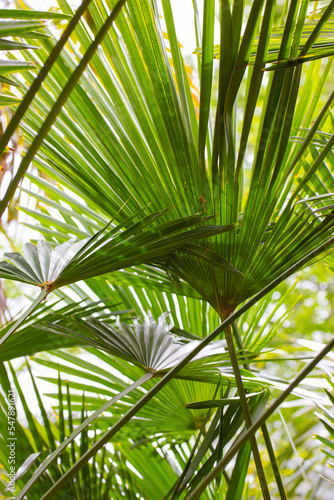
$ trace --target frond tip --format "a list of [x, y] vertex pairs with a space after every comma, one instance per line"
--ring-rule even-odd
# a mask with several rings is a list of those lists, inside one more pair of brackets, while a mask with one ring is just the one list
[[[12, 262], [0, 262], [0, 277], [14, 280], [46, 288], [48, 292], [68, 284], [141, 264], [149, 264], [167, 261], [174, 252], [183, 251], [194, 253], [194, 248], [203, 260], [213, 261], [212, 252], [190, 243], [195, 240], [201, 240], [226, 231], [234, 230], [234, 224], [226, 225], [205, 225], [196, 228], [192, 228], [212, 218], [195, 215], [162, 223], [156, 221], [165, 215], [171, 209], [167, 209], [140, 218], [139, 222], [134, 222], [143, 211], [135, 214], [118, 225], [108, 224], [90, 238], [78, 241], [73, 239], [52, 248], [51, 244], [42, 240], [36, 245], [28, 243], [24, 246], [23, 255], [17, 252], [4, 254]], [[229, 262], [221, 258], [216, 265], [228, 272], [239, 273]]]
[[[171, 331], [174, 327], [173, 323], [167, 323], [166, 318], [170, 313], [164, 313], [155, 321], [149, 311], [147, 317], [141, 322], [135, 319], [132, 325], [121, 323], [117, 317], [116, 327], [93, 318], [84, 319], [71, 317], [66, 322], [68, 328], [56, 323], [47, 323], [40, 326], [43, 330], [67, 336], [74, 338], [84, 345], [88, 345], [108, 352], [117, 357], [124, 359], [141, 367], [148, 372], [154, 372], [157, 376], [173, 367], [198, 345], [200, 341], [194, 340], [190, 341], [186, 337], [174, 335]], [[225, 355], [226, 358], [225, 341], [216, 341], [203, 349], [193, 360], [208, 358], [214, 360], [216, 366], [217, 361], [215, 357]], [[219, 365], [223, 364], [220, 358]]]

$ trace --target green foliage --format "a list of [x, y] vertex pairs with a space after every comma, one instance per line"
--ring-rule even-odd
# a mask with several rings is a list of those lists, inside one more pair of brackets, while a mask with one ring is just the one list
[[[23, 445], [18, 452], [17, 499], [88, 498], [199, 499], [256, 499], [260, 487], [263, 498], [321, 498], [321, 489], [306, 494], [306, 469], [313, 481], [318, 460], [307, 439], [315, 424], [312, 405], [322, 399], [317, 365], [330, 355], [334, 340], [322, 344], [330, 328], [330, 318], [320, 327], [321, 345], [317, 344], [314, 330], [320, 325], [307, 314], [309, 270], [295, 281], [294, 274], [315, 263], [319, 305], [331, 300], [332, 285], [325, 275], [323, 264], [333, 269], [334, 138], [332, 134], [334, 93], [328, 90], [333, 60], [333, 0], [320, 3], [292, 0], [276, 5], [275, 0], [204, 0], [202, 21], [194, 1], [197, 65], [191, 73], [183, 57], [170, 0], [162, 0], [160, 12], [157, 0], [84, 0], [75, 14], [67, 0], [59, 0], [59, 12], [53, 15], [17, 9], [20, 21], [3, 21], [0, 35], [26, 37], [43, 25], [38, 19], [71, 19], [64, 33], [47, 31], [18, 60], [12, 55], [0, 71], [25, 69], [20, 78], [22, 102], [0, 141], [2, 153], [19, 123], [28, 149], [13, 172], [0, 205], [5, 228], [7, 209], [19, 185], [21, 201], [18, 207], [28, 228], [37, 231], [39, 241], [27, 243], [21, 252], [7, 252], [0, 266], [0, 277], [21, 282], [30, 295], [33, 284], [42, 290], [23, 313], [1, 328], [1, 413], [0, 428], [5, 430], [6, 390], [14, 383], [27, 423], [16, 425]], [[34, 360], [22, 369], [29, 375], [41, 417], [36, 418], [10, 360], [29, 355]], [[56, 404], [51, 416], [38, 386], [48, 384], [47, 395]], [[6, 50], [29, 48], [20, 42], [0, 40]], [[0, 462], [6, 464], [6, 433], [2, 433]], [[307, 465], [293, 462], [303, 444]], [[303, 425], [289, 429], [303, 411]], [[214, 47], [214, 34], [219, 24], [220, 44]], [[42, 68], [37, 77], [28, 69], [34, 65]], [[192, 94], [199, 81], [199, 101]], [[44, 368], [39, 380], [35, 377], [39, 366]], [[1, 480], [2, 495], [9, 497]]]
[[[49, 12], [38, 12], [36, 11], [0, 9], [0, 51], [6, 51], [6, 55], [10, 55], [12, 51], [32, 49], [38, 49], [38, 46], [20, 42], [17, 38], [23, 39], [38, 38], [44, 34], [43, 30], [45, 26], [42, 20], [50, 19], [53, 20], [61, 20], [69, 18], [66, 14]], [[8, 75], [30, 70], [35, 67], [35, 63], [31, 61], [22, 61], [5, 59], [0, 61], [0, 81], [2, 84], [18, 86], [17, 82], [11, 79]], [[5, 106], [19, 103], [21, 99], [14, 95], [10, 95], [0, 94], [0, 105]], [[13, 40], [7, 38], [12, 36]]]
[[[330, 460], [334, 458], [334, 416], [332, 411], [334, 403], [334, 397], [333, 393], [334, 385], [334, 381], [333, 376], [326, 376], [326, 379], [331, 387], [330, 391], [326, 389], [326, 392], [330, 402], [330, 412], [325, 406], [319, 406], [321, 413], [316, 414], [319, 420], [323, 425], [327, 432], [330, 437], [326, 437], [318, 435], [314, 436], [321, 441], [325, 448], [320, 450], [328, 457], [327, 465], [333, 468], [334, 463]], [[325, 477], [329, 481], [330, 483], [330, 479]]]

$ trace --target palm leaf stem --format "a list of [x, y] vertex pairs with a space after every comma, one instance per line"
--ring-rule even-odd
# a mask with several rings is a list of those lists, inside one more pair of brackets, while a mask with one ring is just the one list
[[42, 289], [40, 293], [23, 315], [18, 319], [6, 333], [0, 340], [0, 346], [2, 346], [8, 339], [17, 329], [25, 320], [38, 306], [46, 296], [48, 293], [47, 287], [46, 287]]
[[[240, 399], [241, 407], [244, 415], [245, 423], [247, 428], [251, 427], [252, 421], [243, 384], [234, 344], [230, 326], [225, 329], [225, 336], [235, 378]], [[270, 500], [270, 496], [268, 486], [265, 475], [255, 435], [253, 435], [250, 440], [252, 451], [258, 475], [264, 500]]]
[[240, 435], [221, 461], [216, 466], [206, 477], [203, 481], [192, 493], [187, 500], [197, 500], [210, 482], [214, 480], [220, 471], [225, 468], [235, 455], [245, 444], [248, 440], [261, 426], [280, 406], [291, 393], [317, 365], [334, 347], [334, 336], [333, 339], [327, 344], [325, 348], [320, 351], [299, 373], [289, 385], [275, 400], [268, 409], [263, 412], [261, 416], [256, 419], [251, 426]]
[[135, 382], [115, 396], [82, 422], [48, 457], [38, 468], [31, 479], [27, 483], [18, 495], [16, 500], [22, 499], [41, 475], [47, 468], [78, 435], [90, 424], [105, 411], [108, 409], [115, 403], [135, 389], [143, 384], [155, 375], [151, 372], [147, 372]]
[[70, 36], [76, 27], [81, 17], [91, 1], [92, 0], [83, 0], [81, 4], [57, 43], [54, 47], [41, 70], [27, 92], [24, 98], [20, 104], [14, 116], [13, 116], [0, 140], [0, 155], [1, 155], [20, 121], [29, 107], [40, 87], [42, 83], [48, 75], [53, 65], [56, 61], [61, 51], [67, 42]]
[[[278, 465], [273, 447], [267, 427], [266, 423], [262, 424], [261, 428], [268, 453], [271, 464], [272, 469], [274, 473], [275, 478], [279, 493], [282, 500], [287, 500], [287, 498], [283, 482]], [[242, 340], [236, 321], [233, 321], [232, 327], [237, 346], [241, 354], [245, 360], [247, 359]], [[249, 371], [250, 371], [249, 365], [246, 360], [244, 363], [244, 368]]]
[[117, 16], [125, 4], [127, 0], [118, 0], [116, 5], [91, 44], [80, 62], [72, 74], [44, 122], [38, 133], [22, 161], [15, 176], [9, 185], [3, 199], [0, 203], [0, 218], [4, 212], [18, 185], [36, 154], [66, 101], [81, 76], [103, 40]]
[[287, 497], [282, 479], [277, 461], [268, 429], [266, 423], [261, 424], [261, 429], [263, 436], [267, 449], [271, 464], [275, 477], [279, 493], [282, 500], [287, 500]]
[[[95, 454], [100, 449], [135, 415], [185, 366], [207, 345], [219, 335], [239, 317], [277, 286], [292, 274], [322, 253], [334, 243], [334, 236], [301, 259], [260, 291], [236, 311], [227, 318], [173, 368], [161, 379], [135, 404], [124, 414], [122, 418], [107, 431], [75, 464], [72, 468], [67, 471], [57, 483], [45, 494], [41, 500], [47, 500], [53, 498], [54, 494], [62, 488]], [[304, 369], [290, 386], [289, 386], [275, 402], [278, 400], [278, 404], [274, 408], [270, 407], [263, 415], [256, 420], [246, 432], [246, 439], [242, 435], [241, 446], [238, 441], [233, 447], [233, 454], [229, 452], [225, 455], [229, 457], [227, 464], [246, 442], [251, 434], [253, 434], [272, 413], [313, 368], [334, 346], [334, 338], [322, 352], [322, 356], [317, 356], [308, 366], [309, 370]], [[16, 500], [21, 500], [28, 489], [30, 489], [36, 480], [52, 461], [51, 456], [47, 460], [46, 468], [44, 465], [46, 461], [41, 465], [40, 473], [35, 472], [34, 478], [30, 480], [18, 496]], [[225, 463], [220, 466], [220, 470], [225, 467]], [[215, 468], [219, 465], [223, 461], [220, 461]], [[304, 376], [300, 378], [303, 372]], [[286, 395], [281, 399], [283, 394]], [[267, 414], [270, 409], [269, 416]], [[210, 479], [207, 484], [212, 480]]]

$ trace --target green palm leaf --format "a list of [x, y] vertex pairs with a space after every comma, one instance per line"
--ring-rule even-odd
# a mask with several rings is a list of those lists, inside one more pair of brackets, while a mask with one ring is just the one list
[[[188, 99], [188, 84], [185, 80], [181, 62], [175, 63], [180, 95], [170, 74], [171, 68], [161, 37], [161, 29], [146, 3], [135, 8], [129, 3], [129, 17], [120, 11], [115, 24], [123, 33], [125, 45], [118, 45], [115, 28], [110, 30], [101, 47], [113, 56], [105, 67], [97, 53], [91, 63], [91, 71], [84, 75], [72, 94], [39, 152], [36, 165], [52, 177], [62, 176], [63, 183], [102, 212], [117, 211], [120, 201], [127, 204], [117, 219], [130, 216], [148, 202], [152, 211], [172, 203], [179, 215], [186, 216], [204, 207], [208, 215], [217, 212], [221, 225], [240, 224], [234, 234], [214, 236], [204, 250], [193, 247], [177, 254], [168, 263], [169, 270], [188, 283], [223, 316], [231, 313], [236, 306], [251, 296], [330, 236], [332, 224], [317, 228], [318, 222], [304, 215], [292, 201], [281, 211], [287, 184], [294, 182], [295, 171], [287, 166], [291, 149], [288, 136], [292, 124], [284, 110], [289, 106], [291, 117], [298, 102], [297, 97], [300, 76], [296, 68], [289, 75], [282, 72], [273, 78], [267, 89], [267, 105], [261, 118], [262, 126], [257, 140], [262, 149], [254, 159], [253, 171], [249, 186], [249, 195], [243, 198], [243, 191], [238, 187], [245, 150], [244, 146], [249, 139], [252, 117], [263, 79], [263, 64], [271, 42], [270, 20], [275, 6], [268, 1], [260, 30], [257, 58], [248, 89], [242, 133], [239, 146], [232, 131], [224, 130], [218, 142], [227, 143], [229, 150], [216, 150], [202, 180], [196, 166], [196, 127], [192, 119], [192, 105]], [[259, 6], [254, 5], [244, 36], [238, 45], [234, 45], [235, 66], [231, 66], [221, 91], [223, 101], [218, 109], [217, 124], [228, 119], [245, 71], [238, 64], [251, 54], [260, 17]], [[287, 36], [289, 24], [277, 40], [280, 56], [298, 54], [298, 40], [303, 40], [303, 52], [320, 36], [330, 12], [330, 8], [309, 27], [305, 23], [306, 9], [300, 12], [294, 38]], [[39, 114], [50, 108], [52, 102], [46, 93], [41, 91], [36, 101], [37, 113], [28, 112], [25, 127], [28, 139], [43, 124]], [[221, 273], [215, 265], [225, 259], [244, 274], [243, 279]], [[75, 67], [65, 52], [57, 62], [58, 70], [69, 77], [68, 66]], [[100, 28], [107, 13], [100, 7], [94, 10], [94, 23]], [[172, 40], [174, 28], [167, 1], [165, 7], [167, 27]], [[91, 41], [82, 29], [78, 35], [83, 48], [88, 48]], [[159, 77], [150, 77], [153, 58], [158, 61]], [[54, 69], [50, 75], [53, 88], [57, 94], [57, 76]], [[45, 226], [55, 222], [30, 213]], [[78, 125], [70, 122], [64, 110], [75, 115]], [[150, 37], [152, 49], [139, 54]], [[176, 44], [172, 42], [173, 58], [179, 60]], [[298, 125], [303, 123], [299, 110], [295, 115]], [[313, 173], [320, 166], [318, 161], [309, 167]], [[96, 105], [95, 109], [85, 93], [86, 88]], [[291, 20], [297, 16], [296, 7], [291, 8]], [[115, 78], [122, 83], [122, 91], [115, 84]], [[200, 127], [205, 131], [206, 114]], [[89, 117], [82, 113], [82, 109], [89, 110]], [[47, 237], [48, 229], [41, 229]], [[72, 144], [69, 154], [68, 141]], [[294, 91], [290, 93], [292, 81]], [[238, 153], [234, 156], [235, 145]]]
[[[2, 37], [27, 38], [34, 37], [38, 38], [40, 29], [41, 31], [46, 25], [40, 20], [53, 19], [57, 19], [61, 20], [70, 17], [65, 14], [49, 12], [35, 12], [22, 10], [0, 9], [0, 50], [7, 51], [7, 56], [11, 55], [11, 51], [33, 49], [38, 49], [38, 46], [20, 42], [8, 40]], [[23, 71], [27, 71], [35, 68], [34, 62], [13, 60], [5, 59], [7, 60], [0, 60], [0, 82], [12, 84], [16, 86], [19, 84], [6, 76], [13, 73], [19, 73]], [[0, 105], [9, 105], [19, 103], [21, 99], [11, 95], [0, 94]], [[13, 19], [8, 21], [3, 21], [3, 19]], [[14, 20], [19, 18], [19, 21]]]
[[[38, 228], [50, 243], [27, 246], [26, 257], [11, 255], [13, 264], [1, 264], [2, 276], [44, 287], [38, 301], [52, 289], [68, 305], [72, 300], [61, 287], [67, 285], [85, 302], [79, 310], [55, 316], [42, 332], [63, 334], [64, 342], [85, 343], [103, 350], [100, 355], [105, 362], [116, 356], [115, 367], [131, 380], [137, 380], [141, 370], [156, 369], [163, 380], [144, 380], [146, 392], [136, 387], [120, 401], [114, 400], [113, 415], [99, 421], [105, 433], [89, 448], [87, 444], [87, 421], [81, 395], [73, 395], [69, 406], [81, 411], [82, 454], [43, 495], [44, 499], [63, 492], [67, 481], [76, 474], [78, 487], [91, 457], [119, 431], [126, 436], [126, 422], [133, 433], [140, 418], [154, 434], [153, 401], [160, 414], [161, 429], [171, 429], [180, 407], [178, 402], [217, 405], [217, 398], [210, 393], [185, 399], [186, 389], [198, 387], [193, 380], [237, 387], [238, 395], [220, 392], [221, 405], [210, 422], [203, 417], [206, 409], [183, 410], [179, 433], [189, 425], [194, 432], [196, 420], [184, 414], [199, 411], [204, 444], [191, 448], [191, 458], [178, 482], [174, 475], [170, 486], [190, 487], [188, 497], [216, 498], [207, 485], [215, 475], [225, 498], [241, 497], [251, 454], [246, 440], [250, 439], [264, 498], [270, 498], [255, 437], [256, 431], [327, 351], [317, 356], [289, 387], [250, 372], [254, 352], [261, 354], [290, 310], [267, 333], [266, 328], [274, 316], [267, 310], [270, 291], [286, 277], [321, 257], [331, 260], [333, 244], [333, 204], [328, 195], [334, 192], [331, 170], [334, 139], [328, 127], [334, 93], [320, 109], [318, 104], [333, 62], [322, 64], [320, 59], [333, 53], [332, 24], [333, 0], [317, 12], [309, 15], [308, 2], [288, 1], [281, 12], [273, 0], [255, 0], [251, 5], [227, 0], [220, 2], [220, 64], [217, 78], [213, 71], [215, 1], [205, 1], [203, 36], [197, 19], [198, 46], [202, 44], [202, 58], [198, 57], [199, 105], [193, 102], [186, 66], [178, 43], [170, 0], [162, 0], [167, 36], [163, 31], [156, 0], [103, 3], [94, 0], [47, 73], [44, 87], [36, 87], [21, 126], [30, 147], [1, 204], [2, 212], [32, 160], [39, 173], [28, 173], [32, 186], [22, 188], [38, 201], [39, 210], [21, 206], [21, 210], [35, 220], [28, 227]], [[146, 326], [125, 324], [117, 328], [106, 317], [109, 311], [95, 310], [93, 319], [86, 316], [91, 291], [102, 299], [113, 297], [140, 316], [151, 308], [155, 317], [171, 309], [179, 341], [155, 325]], [[24, 62], [41, 65], [57, 45], [56, 39], [40, 38], [40, 50], [24, 54]], [[224, 352], [203, 358], [206, 344], [225, 333], [232, 362]], [[233, 321], [260, 300], [258, 314], [249, 313], [243, 342]], [[270, 385], [284, 391], [269, 409], [265, 409], [268, 390], [253, 397], [246, 391], [259, 392]], [[85, 238], [65, 260], [51, 257], [69, 245], [68, 235]], [[88, 370], [91, 384], [107, 377], [84, 360], [79, 360], [80, 371]], [[128, 389], [109, 377], [105, 397]], [[36, 333], [36, 321], [52, 319], [40, 305], [29, 330]], [[222, 426], [230, 422], [225, 412], [235, 421], [226, 450]], [[219, 476], [237, 452], [238, 456], [231, 478]], [[93, 410], [101, 409], [98, 396], [90, 393], [84, 404]], [[21, 353], [26, 313], [18, 326]], [[61, 2], [63, 12], [74, 15], [66, 0]], [[234, 444], [229, 442], [242, 426], [246, 427]], [[66, 405], [57, 393], [60, 415]], [[33, 83], [33, 75], [25, 73], [27, 87]], [[168, 495], [166, 484], [154, 495]], [[161, 358], [163, 345], [171, 358]], [[112, 223], [104, 230], [111, 214], [116, 214]], [[281, 498], [286, 498], [282, 483], [279, 487]], [[215, 217], [215, 226], [208, 225], [209, 217]], [[217, 452], [210, 453], [210, 446], [217, 444]], [[270, 315], [260, 324], [261, 313]], [[270, 462], [276, 467], [269, 447]], [[189, 225], [205, 223], [196, 229]], [[31, 479], [21, 497], [33, 483]]]
[[[70, 324], [71, 328], [60, 325], [48, 324], [41, 326], [43, 330], [64, 335], [76, 339], [83, 344], [98, 348], [131, 362], [158, 376], [164, 373], [174, 366], [199, 343], [199, 339], [191, 341], [182, 336], [176, 337], [170, 333], [174, 324], [168, 324], [165, 319], [167, 314], [161, 315], [156, 323], [150, 313], [143, 323], [136, 321], [133, 325], [117, 322], [115, 328], [110, 324], [91, 319], [83, 320], [75, 320], [71, 317], [66, 321], [61, 316], [61, 323]], [[211, 369], [223, 365], [227, 360], [224, 341], [218, 341], [204, 348], [194, 361], [196, 368], [196, 378], [204, 380], [206, 375], [204, 367], [204, 361], [208, 361]], [[190, 364], [185, 374], [181, 371], [180, 375], [183, 379], [187, 375], [191, 378], [192, 368]], [[210, 357], [214, 363], [210, 362]], [[198, 369], [200, 365], [202, 369]]]
[[[195, 253], [189, 241], [216, 234], [220, 232], [233, 229], [233, 224], [227, 227], [213, 226], [206, 226], [176, 234], [192, 225], [203, 221], [202, 217], [195, 216], [167, 222], [154, 226], [155, 221], [165, 214], [168, 210], [145, 217], [139, 222], [134, 223], [134, 217], [129, 217], [120, 225], [115, 225], [112, 229], [108, 229], [111, 223], [89, 239], [76, 242], [70, 240], [52, 249], [51, 245], [41, 240], [38, 246], [31, 244], [26, 244], [24, 257], [18, 253], [14, 253], [7, 255], [15, 264], [4, 262], [0, 268], [0, 276], [6, 278], [37, 285], [42, 288], [41, 293], [30, 307], [5, 334], [0, 341], [2, 345], [46, 296], [49, 292], [60, 287], [74, 282], [142, 263], [158, 261], [168, 261], [172, 253], [179, 248], [191, 253]], [[229, 272], [241, 273], [223, 259], [215, 256], [216, 265], [225, 268]], [[209, 248], [200, 258], [212, 260], [212, 253]], [[146, 229], [153, 225], [153, 229]]]
[[[53, 249], [50, 243], [41, 240], [37, 246], [31, 243], [26, 244], [24, 248], [24, 256], [18, 253], [12, 253], [6, 254], [12, 263], [3, 262], [0, 270], [1, 277], [13, 279], [47, 288], [48, 292], [70, 283], [142, 263], [168, 261], [170, 255], [179, 248], [186, 252], [199, 254], [202, 259], [211, 261], [213, 253], [208, 249], [203, 249], [188, 243], [191, 241], [234, 229], [233, 225], [224, 227], [216, 226], [204, 226], [200, 228], [182, 232], [190, 226], [198, 224], [208, 219], [196, 216], [176, 220], [165, 223], [155, 224], [156, 220], [162, 217], [166, 211], [150, 215], [135, 224], [134, 217], [128, 218], [125, 222], [109, 229], [110, 224], [87, 240], [69, 240]], [[236, 269], [223, 259], [215, 255], [215, 264], [237, 274], [242, 275]], [[152, 230], [147, 228], [153, 224]]]

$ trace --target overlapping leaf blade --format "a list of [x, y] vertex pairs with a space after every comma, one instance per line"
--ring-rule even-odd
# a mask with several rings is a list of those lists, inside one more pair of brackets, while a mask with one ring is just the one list
[[[37, 165], [52, 176], [61, 175], [85, 200], [94, 201], [102, 211], [117, 210], [120, 202], [127, 203], [119, 219], [150, 202], [152, 211], [172, 202], [180, 215], [205, 207], [208, 214], [217, 212], [220, 224], [238, 223], [238, 212], [243, 204], [245, 210], [239, 231], [234, 234], [212, 237], [206, 259], [197, 260], [189, 255], [179, 255], [169, 261], [169, 268], [185, 281], [188, 281], [221, 315], [229, 314], [238, 304], [258, 291], [269, 279], [288, 268], [297, 259], [306, 254], [329, 236], [331, 230], [330, 224], [324, 232], [313, 233], [310, 220], [299, 219], [300, 224], [294, 229], [295, 236], [288, 247], [282, 235], [281, 226], [288, 226], [287, 236], [294, 226], [295, 206], [286, 207], [285, 212], [278, 213], [282, 224], [276, 224], [278, 199], [284, 199], [284, 184], [278, 185], [286, 173], [282, 154], [289, 155], [288, 133], [291, 127], [291, 115], [297, 102], [298, 72], [289, 74], [282, 72], [268, 86], [267, 95], [270, 96], [267, 109], [263, 109], [263, 134], [260, 130], [258, 142], [267, 155], [259, 154], [255, 160], [248, 199], [242, 201], [242, 192], [239, 188], [242, 160], [248, 137], [245, 127], [235, 158], [236, 137], [232, 130], [223, 130], [219, 140], [223, 149], [216, 150], [211, 163], [205, 167], [210, 175], [203, 185], [195, 164], [199, 161], [194, 153], [197, 147], [193, 139], [197, 134], [194, 128], [189, 134], [191, 112], [187, 85], [174, 41], [173, 57], [177, 62], [177, 85], [180, 87], [178, 96], [157, 19], [145, 2], [136, 8], [130, 2], [115, 20], [125, 42], [120, 44], [112, 28], [102, 45], [108, 62], [105, 65], [98, 54], [92, 59], [91, 68], [73, 91], [70, 101], [65, 106], [78, 122], [78, 126], [70, 122], [65, 112], [62, 112], [36, 160]], [[261, 43], [258, 44], [258, 58], [253, 70], [251, 88], [246, 101], [245, 126], [252, 121], [252, 106], [255, 105], [263, 77], [263, 65], [275, 33], [271, 33], [274, 2], [266, 2], [266, 18], [261, 22], [260, 2], [254, 6], [242, 40], [237, 30], [234, 34], [234, 62], [224, 77], [226, 94], [223, 92], [216, 124], [229, 120], [246, 68], [239, 65], [252, 54], [256, 26], [261, 27]], [[293, 36], [287, 37], [290, 21], [278, 41], [280, 57], [298, 54], [299, 40], [306, 40], [303, 46], [312, 45], [310, 41], [325, 17], [313, 21], [312, 29], [305, 28], [305, 8], [299, 14], [296, 7], [291, 7], [291, 19], [299, 19]], [[245, 280], [220, 273], [215, 264], [220, 259], [226, 259], [245, 274]], [[26, 131], [29, 138], [41, 123], [40, 117], [28, 112]], [[68, 53], [64, 52], [58, 62], [58, 71], [69, 76], [68, 67], [74, 68]], [[42, 115], [52, 102], [45, 92], [40, 92], [36, 105]], [[107, 14], [103, 6], [94, 7], [92, 14], [96, 26], [100, 26]], [[83, 48], [88, 48], [91, 40], [89, 33], [81, 27], [78, 36]], [[167, 1], [165, 5], [166, 20], [172, 39], [174, 29]], [[52, 72], [50, 84], [57, 94], [58, 84], [56, 74]], [[156, 60], [159, 68], [159, 77], [152, 77], [152, 61]], [[84, 89], [88, 89], [97, 105], [94, 109]], [[242, 15], [234, 11], [236, 31]], [[89, 120], [79, 110], [89, 109]], [[274, 169], [274, 159], [279, 144], [279, 154]], [[258, 178], [267, 179], [263, 186], [258, 184]], [[150, 38], [150, 50], [142, 51]], [[185, 114], [185, 103], [187, 100], [190, 114]], [[279, 98], [279, 111], [273, 111]], [[220, 165], [215, 175], [218, 154]], [[71, 152], [68, 151], [68, 139], [71, 141]], [[293, 80], [294, 91], [290, 94], [290, 87]], [[284, 257], [279, 249], [285, 247]], [[289, 117], [284, 110], [289, 106]], [[75, 138], [81, 136], [80, 145]], [[275, 262], [274, 269], [268, 263]], [[297, 238], [304, 243], [296, 244]], [[70, 9], [65, 2], [67, 14]], [[116, 82], [122, 82], [122, 88]]]
[[[116, 326], [93, 319], [80, 320], [71, 315], [66, 321], [66, 316], [61, 316], [59, 324], [44, 323], [40, 326], [43, 330], [63, 335], [75, 339], [82, 344], [98, 348], [140, 366], [144, 369], [161, 375], [176, 364], [199, 343], [199, 340], [191, 340], [181, 336], [177, 337], [170, 332], [175, 325], [166, 322], [166, 314], [161, 315], [156, 323], [150, 313], [143, 322], [135, 321], [133, 325], [118, 322]], [[203, 381], [207, 375], [204, 362], [208, 362], [209, 367], [213, 370], [229, 363], [224, 341], [217, 341], [208, 346], [198, 355], [194, 358], [195, 368], [194, 377]], [[180, 378], [192, 378], [192, 363], [184, 373], [180, 373]]]
[[[76, 241], [72, 239], [52, 249], [51, 244], [41, 240], [37, 246], [31, 243], [26, 244], [24, 248], [24, 256], [18, 253], [10, 253], [6, 254], [11, 263], [3, 262], [0, 269], [1, 277], [45, 287], [49, 290], [58, 288], [67, 284], [143, 263], [166, 261], [173, 252], [184, 247], [185, 251], [191, 251], [191, 247], [187, 248], [187, 242], [234, 229], [233, 225], [224, 227], [206, 225], [196, 229], [184, 230], [205, 220], [201, 217], [195, 216], [153, 225], [152, 229], [147, 229], [167, 211], [163, 211], [143, 218], [140, 222], [134, 222], [134, 217], [130, 217], [120, 225], [114, 225], [111, 229], [107, 227], [97, 233], [89, 239]], [[230, 272], [241, 274], [236, 269], [223, 259], [216, 256], [216, 264]], [[208, 251], [208, 258], [204, 248], [200, 259], [212, 259], [212, 253]]]
[[[43, 12], [13, 9], [0, 9], [0, 50], [7, 51], [25, 50], [30, 49], [38, 49], [39, 47], [35, 45], [24, 43], [14, 40], [9, 40], [5, 37], [23, 38], [22, 39], [34, 37], [38, 38], [40, 30], [46, 26], [42, 20], [50, 19], [52, 20], [57, 19], [62, 20], [68, 18], [67, 14], [51, 12]], [[14, 80], [8, 79], [7, 75], [29, 70], [35, 68], [35, 64], [28, 61], [23, 61], [4, 59], [0, 61], [0, 82], [18, 85]], [[22, 100], [18, 97], [11, 95], [0, 94], [0, 105], [7, 105], [16, 104]], [[12, 19], [5, 21], [2, 19]], [[10, 52], [6, 55], [12, 54]]]
[[[303, 89], [299, 90], [303, 68], [294, 63], [331, 53], [332, 47], [323, 43], [327, 34], [323, 9], [308, 22], [307, 2], [288, 1], [278, 28], [274, 1], [254, 1], [249, 16], [236, 2], [222, 1], [222, 44], [218, 102], [213, 142], [206, 129], [208, 105], [210, 101], [212, 50], [212, 19], [206, 20], [205, 47], [202, 87], [208, 94], [201, 96], [199, 128], [197, 123], [175, 31], [169, 1], [163, 1], [172, 59], [171, 63], [163, 38], [156, 2], [131, 0], [126, 6], [75, 88], [38, 153], [35, 165], [81, 198], [80, 207], [67, 190], [63, 197], [71, 206], [64, 206], [56, 189], [44, 183], [46, 197], [38, 193], [37, 198], [48, 207], [47, 194], [51, 195], [54, 209], [58, 210], [58, 223], [51, 212], [40, 214], [25, 210], [40, 223], [40, 231], [59, 242], [66, 238], [66, 232], [93, 234], [112, 213], [116, 213], [115, 224], [122, 223], [150, 203], [147, 213], [154, 214], [172, 205], [181, 218], [201, 210], [208, 215], [217, 214], [216, 225], [237, 225], [235, 232], [212, 234], [209, 242], [201, 240], [202, 233], [197, 232], [199, 247], [184, 241], [183, 248], [172, 247], [177, 241], [166, 237], [156, 241], [174, 254], [160, 254], [156, 264], [163, 267], [163, 280], [159, 280], [159, 273], [152, 269], [157, 288], [144, 290], [146, 267], [124, 273], [117, 271], [117, 292], [128, 303], [133, 299], [127, 287], [131, 279], [139, 286], [136, 309], [146, 310], [152, 303], [156, 311], [168, 310], [167, 302], [175, 300], [170, 293], [185, 282], [188, 295], [202, 297], [202, 311], [199, 315], [192, 299], [186, 300], [179, 312], [186, 325], [188, 311], [194, 322], [205, 322], [205, 301], [209, 302], [221, 317], [227, 317], [243, 301], [257, 292], [268, 290], [274, 282], [331, 251], [333, 224], [331, 203], [322, 203], [315, 209], [306, 201], [307, 197], [334, 191], [325, 187], [332, 181], [328, 162], [332, 161], [332, 137], [325, 143], [314, 140], [328, 113], [329, 101], [319, 115], [313, 94], [319, 98], [331, 66], [327, 64], [323, 74], [319, 62], [312, 62]], [[48, 89], [41, 89], [34, 104], [27, 114], [24, 126], [27, 139], [32, 141], [53, 105], [53, 95], [58, 95], [92, 41], [92, 31], [97, 31], [109, 13], [105, 2], [93, 1], [88, 20], [81, 23], [70, 48], [64, 50], [48, 80]], [[79, 258], [60, 275], [58, 285], [74, 282], [77, 276], [88, 278], [91, 289], [108, 293], [109, 285], [92, 279], [95, 263], [86, 246]], [[272, 56], [283, 63], [276, 73], [265, 77], [263, 69]], [[263, 349], [263, 331], [247, 330], [257, 344], [254, 349]], [[245, 275], [227, 274], [218, 268], [228, 261]], [[208, 461], [193, 482], [192, 491], [215, 463]], [[46, 40], [40, 56], [34, 54], [26, 58], [37, 61], [48, 53], [54, 42]], [[127, 250], [120, 254], [123, 266], [147, 262], [128, 258]], [[245, 473], [249, 453], [240, 452], [241, 478]], [[304, 130], [311, 128], [302, 145], [290, 140], [291, 131], [304, 139]], [[34, 280], [41, 277], [42, 267], [35, 263]], [[206, 325], [199, 325], [196, 333], [204, 336], [208, 333]], [[254, 381], [243, 376], [241, 383], [248, 389]], [[229, 494], [242, 494], [233, 481]], [[144, 246], [146, 241], [143, 231], [135, 241]], [[98, 245], [93, 248], [97, 258], [105, 255]], [[213, 2], [206, 2], [206, 15], [213, 12]], [[173, 219], [169, 212], [163, 215], [165, 224]], [[62, 1], [63, 10], [71, 14], [67, 1]], [[178, 373], [195, 368], [193, 361]], [[158, 248], [151, 248], [153, 258], [158, 258]], [[50, 233], [49, 225], [57, 226], [57, 231]], [[94, 212], [94, 223], [86, 221]], [[74, 290], [82, 294], [82, 288], [78, 284]], [[113, 269], [118, 270], [118, 262], [112, 261]], [[239, 362], [245, 364], [245, 356], [240, 355]], [[319, 89], [315, 85], [320, 74]], [[210, 380], [217, 381], [218, 372]], [[123, 203], [124, 211], [117, 213]]]

